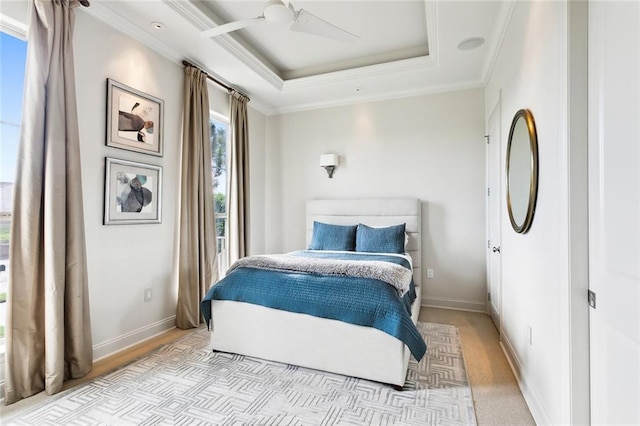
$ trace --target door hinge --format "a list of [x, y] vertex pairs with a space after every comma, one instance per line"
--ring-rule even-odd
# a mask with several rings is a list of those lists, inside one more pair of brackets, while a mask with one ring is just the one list
[[490, 135], [485, 135], [486, 143], [489, 144], [490, 142]]
[[590, 307], [594, 309], [596, 309], [596, 295], [594, 291], [588, 290], [588, 302]]
[[487, 191], [487, 196], [490, 196], [490, 189], [488, 186]]
[[490, 240], [487, 240], [487, 248], [490, 249], [491, 248], [490, 245]]
[[490, 303], [491, 299], [491, 294], [489, 291], [488, 296], [488, 300]]

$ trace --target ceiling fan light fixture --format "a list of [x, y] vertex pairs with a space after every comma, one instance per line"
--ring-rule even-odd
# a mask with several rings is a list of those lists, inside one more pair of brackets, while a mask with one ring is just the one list
[[358, 41], [359, 37], [310, 13], [303, 9], [296, 10], [294, 6], [287, 0], [267, 0], [266, 5], [261, 15], [254, 18], [229, 22], [201, 32], [201, 37], [214, 37], [247, 27], [263, 23], [287, 24], [291, 24], [289, 29], [292, 31], [305, 33], [347, 42], [354, 43]]
[[456, 47], [460, 50], [473, 50], [478, 48], [484, 44], [485, 40], [484, 38], [480, 37], [471, 37], [461, 41]]
[[285, 23], [292, 22], [294, 18], [294, 11], [288, 7], [279, 0], [270, 0], [264, 10], [263, 14], [265, 18], [268, 22], [279, 23]]

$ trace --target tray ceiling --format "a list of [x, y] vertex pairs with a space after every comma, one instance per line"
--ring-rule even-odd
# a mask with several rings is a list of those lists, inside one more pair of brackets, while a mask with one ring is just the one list
[[[287, 25], [268, 23], [242, 29], [215, 37], [203, 37], [203, 31], [237, 20], [257, 17], [263, 12], [267, 1], [243, 0], [92, 0], [90, 8], [79, 8], [77, 13], [87, 13], [144, 44], [178, 64], [185, 58], [220, 80], [239, 89], [250, 96], [252, 106], [267, 114], [279, 113], [483, 86], [491, 68], [513, 9], [514, 1], [479, 0], [300, 0], [291, 2], [296, 10], [302, 9], [360, 37], [357, 43], [351, 44], [310, 34], [291, 31]], [[23, 19], [11, 17], [17, 3], [26, 8], [27, 0], [1, 0], [0, 23], [5, 28]], [[458, 48], [461, 41], [478, 36], [486, 41], [477, 48], [469, 51]]]

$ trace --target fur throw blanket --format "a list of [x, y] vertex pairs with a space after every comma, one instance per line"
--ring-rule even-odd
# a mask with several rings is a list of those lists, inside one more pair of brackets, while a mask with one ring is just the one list
[[412, 276], [412, 271], [400, 265], [382, 261], [369, 261], [310, 258], [282, 254], [280, 255], [259, 255], [242, 258], [236, 261], [228, 270], [227, 275], [235, 269], [244, 267], [285, 272], [294, 272], [313, 273], [325, 275], [366, 278], [380, 280], [394, 287], [401, 298], [409, 289]]

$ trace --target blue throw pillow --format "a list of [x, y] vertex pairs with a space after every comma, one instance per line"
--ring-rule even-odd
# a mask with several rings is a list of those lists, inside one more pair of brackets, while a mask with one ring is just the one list
[[356, 251], [363, 252], [386, 253], [405, 253], [405, 233], [406, 223], [387, 227], [372, 227], [362, 224], [358, 224], [356, 235]]
[[349, 226], [327, 224], [325, 223], [314, 221], [312, 238], [309, 248], [311, 250], [326, 250], [353, 251], [355, 248], [355, 242], [357, 225]]

